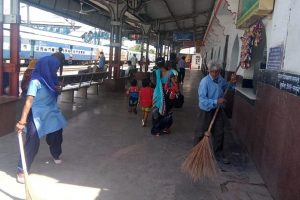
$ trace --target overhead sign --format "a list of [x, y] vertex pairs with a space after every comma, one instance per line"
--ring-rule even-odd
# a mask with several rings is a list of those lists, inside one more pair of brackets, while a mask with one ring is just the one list
[[129, 34], [128, 35], [128, 39], [131, 40], [141, 40], [142, 39], [142, 35], [141, 34], [131, 33]]
[[194, 41], [194, 33], [192, 32], [174, 32], [173, 35], [173, 41], [177, 42], [190, 41]]

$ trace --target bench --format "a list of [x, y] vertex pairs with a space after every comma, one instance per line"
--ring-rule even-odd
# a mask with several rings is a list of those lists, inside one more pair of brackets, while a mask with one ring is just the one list
[[[74, 92], [77, 91], [76, 96], [76, 97], [83, 98], [87, 99], [88, 89], [90, 87], [97, 87], [97, 91], [99, 85], [102, 84], [103, 80], [108, 77], [108, 73], [106, 72], [100, 73], [102, 72], [98, 73], [89, 73], [83, 74], [85, 73], [73, 75], [66, 75], [58, 77], [58, 79], [61, 83], [63, 87], [62, 88], [61, 101], [68, 102], [74, 102]], [[98, 94], [98, 90], [97, 93], [95, 94]]]

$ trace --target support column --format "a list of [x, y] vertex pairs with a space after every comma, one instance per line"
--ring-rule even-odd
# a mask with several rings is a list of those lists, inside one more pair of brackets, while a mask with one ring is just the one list
[[149, 45], [150, 41], [150, 34], [148, 34], [147, 40], [146, 55], [145, 71], [146, 72], [148, 72], [148, 67], [150, 66], [148, 66], [150, 62], [149, 61], [149, 47], [150, 43]]
[[116, 0], [116, 3], [107, 3], [110, 5], [111, 17], [111, 29], [110, 50], [110, 72], [112, 71], [112, 67], [114, 68], [114, 72], [113, 77], [117, 80], [120, 76], [120, 62], [121, 56], [122, 36], [122, 22], [124, 14], [127, 8], [127, 3], [123, 1]]
[[142, 58], [144, 54], [144, 33], [142, 36], [141, 48], [141, 52], [140, 61], [138, 62], [140, 66], [140, 72], [142, 72], [142, 65], [141, 67], [142, 61], [141, 63], [142, 59]]
[[19, 25], [20, 21], [19, 8], [20, 4], [19, 0], [12, 0], [11, 3], [11, 15], [16, 18], [14, 19], [16, 20], [11, 23], [10, 24], [10, 67], [11, 68], [9, 76], [10, 84], [9, 95], [17, 97], [19, 96], [19, 73], [20, 69], [19, 56], [20, 44], [19, 29], [20, 29]]
[[3, 32], [3, 23], [4, 19], [3, 12], [3, 2], [4, 1], [0, 0], [0, 96], [4, 95], [3, 94], [3, 70], [4, 72], [3, 67], [4, 69], [3, 62], [3, 35], [4, 37]]

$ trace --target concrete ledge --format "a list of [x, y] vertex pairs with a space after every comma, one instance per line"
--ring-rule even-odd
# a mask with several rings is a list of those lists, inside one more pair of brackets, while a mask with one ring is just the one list
[[74, 90], [70, 90], [68, 91], [63, 91], [59, 97], [60, 101], [65, 102], [72, 102], [70, 103], [74, 102]]
[[102, 88], [106, 91], [123, 91], [125, 90], [126, 80], [128, 80], [128, 77], [121, 77], [123, 78], [115, 79], [108, 79], [103, 82], [103, 86]]
[[1, 96], [0, 99], [0, 119], [1, 123], [0, 128], [0, 136], [2, 136], [10, 133], [14, 131], [14, 129], [16, 122], [16, 110], [18, 103], [18, 101], [19, 99], [15, 97], [7, 97]]
[[81, 87], [83, 88], [79, 88], [78, 91], [76, 91], [75, 97], [87, 99], [87, 93], [88, 87]]
[[92, 85], [88, 88], [87, 93], [93, 95], [98, 95], [98, 85]]
[[150, 78], [150, 73], [146, 72], [137, 72], [134, 74], [134, 78], [137, 80], [142, 80], [146, 78]]

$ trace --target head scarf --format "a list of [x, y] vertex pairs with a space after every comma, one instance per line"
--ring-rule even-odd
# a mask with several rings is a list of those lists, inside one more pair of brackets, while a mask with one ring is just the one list
[[58, 71], [60, 63], [59, 61], [56, 57], [52, 56], [46, 56], [40, 59], [39, 59], [35, 66], [36, 66], [32, 74], [31, 80], [38, 80], [45, 86], [47, 87], [52, 94], [52, 95], [57, 96], [58, 96], [58, 92], [56, 88], [56, 87], [58, 84], [57, 69]]

